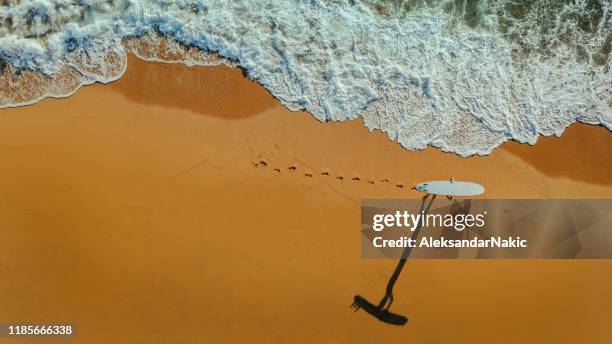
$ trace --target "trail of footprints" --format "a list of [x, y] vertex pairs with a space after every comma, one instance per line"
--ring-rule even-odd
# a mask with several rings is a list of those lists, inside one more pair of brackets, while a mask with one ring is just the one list
[[[320, 176], [329, 177], [335, 177], [335, 179], [342, 181], [345, 179], [343, 175], [333, 175], [327, 171], [323, 171], [319, 173]], [[259, 162], [253, 162], [253, 167], [268, 167], [268, 163], [264, 160], [260, 160]], [[293, 172], [297, 172], [298, 168], [294, 164], [287, 167], [287, 171]], [[307, 172], [302, 174], [304, 175], [302, 176], [310, 178], [314, 177], [314, 172]], [[392, 184], [389, 179], [381, 179], [378, 183], [388, 184]], [[361, 182], [362, 180], [360, 177], [356, 176], [352, 177], [351, 181], [357, 182]], [[373, 185], [378, 182], [374, 180], [369, 179], [364, 181], [367, 183]], [[396, 188], [403, 189], [404, 185], [399, 183], [394, 185]], [[272, 169], [277, 173], [281, 173], [282, 169], [278, 167]]]

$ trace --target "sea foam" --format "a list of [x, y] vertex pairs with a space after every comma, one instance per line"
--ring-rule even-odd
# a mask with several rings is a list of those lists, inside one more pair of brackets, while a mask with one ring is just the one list
[[[481, 1], [476, 9], [478, 22], [457, 20], [457, 11], [448, 11], [449, 1], [440, 1], [434, 6], [419, 6], [401, 13], [383, 13], [382, 7], [358, 1], [236, 0], [37, 0], [23, 1], [7, 0], [0, 10], [0, 108], [32, 104], [45, 97], [63, 97], [72, 94], [79, 86], [98, 82], [107, 83], [117, 79], [125, 72], [128, 51], [149, 60], [200, 65], [226, 64], [241, 67], [250, 78], [259, 82], [291, 110], [306, 110], [321, 121], [339, 121], [361, 117], [369, 130], [380, 129], [407, 149], [422, 149], [430, 145], [465, 156], [488, 153], [508, 139], [534, 144], [539, 135], [559, 135], [575, 121], [602, 125], [612, 130], [612, 89], [609, 28], [612, 20], [606, 2], [600, 2], [589, 30], [578, 30], [585, 15], [590, 16], [587, 1], [572, 1], [558, 8], [550, 28], [531, 27], [542, 18], [529, 16], [541, 10], [530, 8], [521, 17], [498, 14], [509, 8], [501, 0]], [[567, 33], [580, 32], [568, 41]]]

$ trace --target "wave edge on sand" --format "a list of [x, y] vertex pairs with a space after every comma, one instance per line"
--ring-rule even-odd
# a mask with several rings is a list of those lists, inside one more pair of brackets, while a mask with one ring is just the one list
[[[605, 2], [600, 2], [604, 13], [592, 12], [586, 1], [554, 9], [559, 19], [553, 28], [532, 28], [530, 22], [542, 22], [541, 14], [550, 11], [547, 0], [536, 1], [542, 6], [519, 11], [482, 0], [474, 10], [463, 6], [463, 21], [457, 22], [457, 9], [447, 10], [444, 0], [437, 6], [387, 13], [370, 2], [348, 1], [320, 1], [301, 3], [286, 1], [234, 2], [132, 0], [67, 3], [56, 0], [15, 2], [1, 7], [0, 43], [0, 107], [30, 105], [46, 97], [68, 97], [80, 87], [96, 82], [107, 83], [119, 79], [127, 66], [128, 52], [149, 61], [205, 66], [224, 64], [242, 68], [248, 77], [260, 83], [292, 111], [305, 110], [321, 121], [339, 121], [361, 117], [369, 130], [380, 130], [407, 149], [423, 149], [432, 146], [464, 156], [488, 154], [508, 139], [535, 145], [538, 135], [559, 135], [575, 121], [612, 128], [610, 60], [609, 56], [610, 34], [606, 34], [611, 20]], [[573, 24], [580, 34], [568, 40], [566, 36]], [[588, 28], [583, 28], [584, 12], [594, 19]], [[509, 12], [506, 17], [492, 17], [493, 10]], [[523, 38], [512, 41], [513, 30]]]

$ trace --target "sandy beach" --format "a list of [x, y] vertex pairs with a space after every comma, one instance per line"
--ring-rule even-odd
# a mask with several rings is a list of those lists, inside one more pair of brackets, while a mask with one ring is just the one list
[[224, 66], [205, 68], [144, 62], [130, 57], [127, 73], [115, 84], [86, 86], [69, 99], [47, 99], [33, 106], [0, 110], [0, 221], [0, 322], [71, 322], [78, 328], [73, 343], [110, 343], [311, 342], [515, 343], [519, 342], [600, 343], [610, 339], [609, 322], [612, 317], [612, 261], [410, 261], [397, 285], [394, 309], [410, 318], [407, 326], [399, 328], [383, 325], [362, 312], [354, 313], [349, 307], [356, 292], [374, 300], [381, 296], [395, 261], [362, 261], [359, 247], [360, 200], [368, 198], [416, 198], [421, 195], [409, 188], [421, 181], [454, 178], [483, 183], [488, 198], [612, 198], [612, 135], [606, 128], [574, 124], [559, 138], [542, 138], [535, 147], [508, 142], [489, 156], [464, 158], [432, 148], [419, 152], [407, 151], [380, 132], [369, 132], [360, 121], [322, 124], [306, 113], [288, 111], [261, 86], [245, 78], [239, 70]]

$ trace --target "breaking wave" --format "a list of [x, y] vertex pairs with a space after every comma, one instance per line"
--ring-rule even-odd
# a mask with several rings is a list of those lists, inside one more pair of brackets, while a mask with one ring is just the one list
[[468, 1], [275, 0], [0, 0], [0, 108], [32, 104], [46, 97], [66, 97], [83, 85], [98, 82], [107, 83], [119, 78], [125, 70], [129, 51], [146, 60], [207, 66], [222, 63], [242, 68], [250, 78], [259, 82], [291, 110], [306, 110], [321, 121], [338, 121], [362, 117], [369, 130], [380, 129], [407, 149], [422, 149], [429, 145], [465, 156], [488, 153], [508, 139], [534, 144], [539, 135], [559, 135], [574, 121], [602, 125], [612, 130], [611, 26], [610, 3], [606, 0], [492, 0]]

